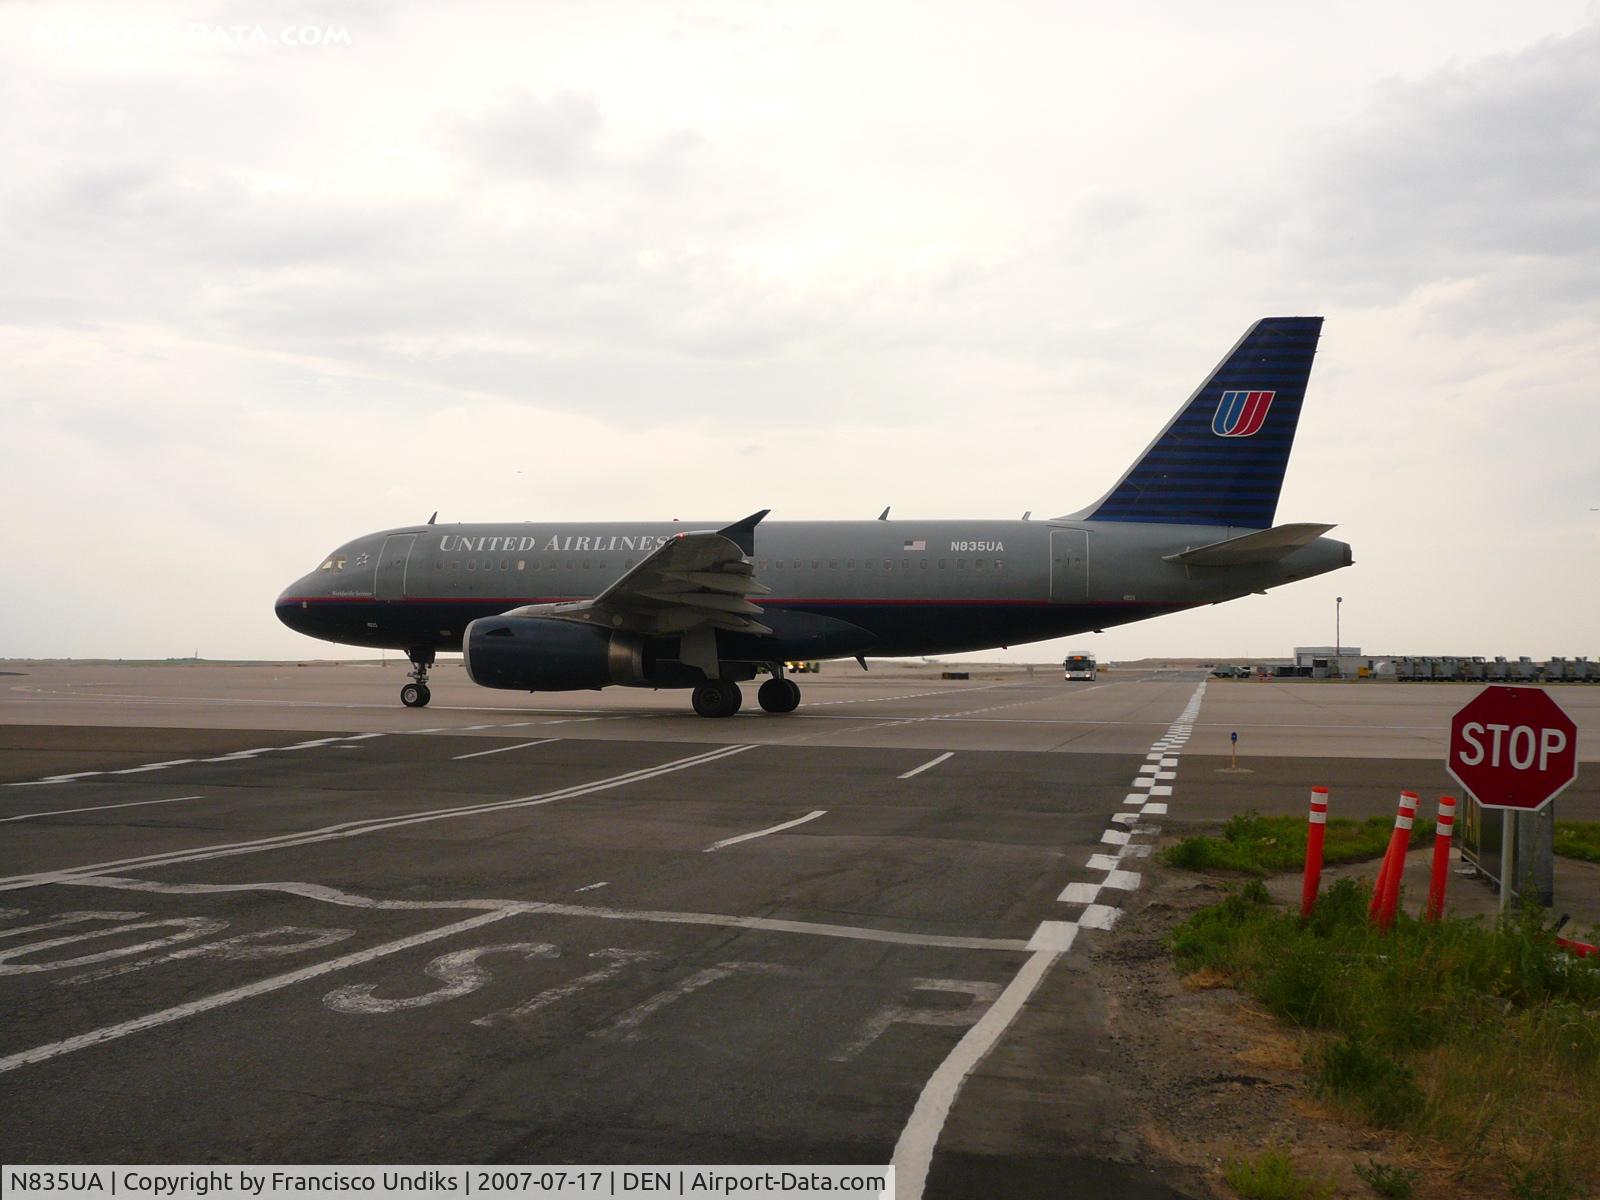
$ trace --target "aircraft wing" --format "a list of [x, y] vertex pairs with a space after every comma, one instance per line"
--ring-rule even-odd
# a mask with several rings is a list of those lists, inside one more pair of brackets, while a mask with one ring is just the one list
[[1277, 562], [1335, 527], [1331, 524], [1297, 523], [1282, 525], [1165, 556], [1165, 561], [1194, 566], [1234, 566]]
[[720, 629], [764, 635], [772, 631], [760, 622], [761, 610], [747, 597], [768, 594], [771, 589], [755, 580], [748, 556], [753, 553], [754, 528], [771, 510], [763, 510], [721, 530], [686, 531], [673, 536], [592, 600], [524, 606], [505, 615], [557, 617], [655, 636], [688, 635]]

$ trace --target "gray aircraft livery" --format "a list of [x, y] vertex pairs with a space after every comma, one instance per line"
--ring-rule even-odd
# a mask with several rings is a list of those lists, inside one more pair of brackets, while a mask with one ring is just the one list
[[1321, 327], [1322, 318], [1277, 317], [1256, 322], [1109, 492], [1081, 512], [1048, 520], [886, 520], [765, 523], [766, 509], [736, 522], [417, 525], [365, 535], [341, 546], [276, 600], [277, 615], [290, 628], [327, 641], [405, 650], [414, 666], [400, 699], [412, 708], [429, 702], [428, 671], [438, 651], [461, 651], [471, 680], [483, 686], [528, 691], [595, 689], [611, 685], [692, 689], [693, 708], [703, 716], [732, 716], [741, 706], [740, 682], [768, 673], [757, 694], [764, 711], [785, 714], [799, 706], [800, 688], [784, 672], [785, 661], [958, 653], [1071, 635], [1223, 601], [1351, 565], [1350, 546], [1324, 536], [1331, 524], [1272, 525]]

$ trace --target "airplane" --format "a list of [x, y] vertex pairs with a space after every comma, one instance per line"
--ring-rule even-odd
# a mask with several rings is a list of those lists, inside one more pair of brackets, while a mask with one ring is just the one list
[[693, 709], [703, 717], [732, 717], [742, 705], [741, 683], [765, 674], [756, 699], [768, 714], [793, 713], [801, 693], [783, 665], [795, 660], [942, 655], [1016, 645], [1111, 627], [1255, 593], [1352, 565], [1350, 546], [1325, 536], [1332, 524], [1272, 524], [1322, 324], [1321, 317], [1268, 317], [1254, 323], [1108, 493], [1080, 512], [1048, 520], [888, 520], [767, 522], [765, 509], [736, 522], [506, 523], [411, 525], [364, 535], [343, 544], [277, 598], [276, 615], [289, 628], [326, 641], [405, 650], [413, 666], [400, 698], [410, 708], [429, 704], [429, 670], [440, 651], [461, 652], [471, 681], [484, 687], [534, 692], [629, 687], [690, 689]]

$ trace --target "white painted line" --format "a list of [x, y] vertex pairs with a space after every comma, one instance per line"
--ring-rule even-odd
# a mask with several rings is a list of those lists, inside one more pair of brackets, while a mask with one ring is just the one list
[[1091, 904], [1085, 910], [1078, 923], [1083, 927], [1104, 930], [1110, 930], [1115, 924], [1121, 914], [1120, 909], [1114, 906]]
[[1139, 767], [1140, 774], [1155, 774], [1160, 768], [1155, 764], [1147, 763]]
[[814, 810], [805, 816], [761, 830], [721, 840], [705, 848], [704, 852], [712, 852], [725, 847], [765, 836], [803, 824], [825, 815], [828, 810]]
[[1047, 951], [1059, 954], [1067, 952], [1072, 946], [1078, 931], [1078, 926], [1074, 922], [1054, 921], [1043, 921], [1027, 944], [1030, 951]]
[[898, 776], [899, 779], [908, 779], [941, 763], [952, 757], [954, 752], [946, 752]]
[[1176, 772], [1169, 770], [1156, 770], [1153, 778], [1158, 781], [1170, 781], [1176, 779]]
[[1108, 873], [1105, 883], [1106, 887], [1119, 890], [1129, 891], [1136, 890], [1141, 884], [1141, 873], [1122, 870], [1116, 870]]
[[418, 946], [453, 936], [503, 919], [514, 914], [510, 911], [492, 911], [449, 925], [307, 967], [66, 1039], [0, 1058], [0, 1073], [60, 1056], [174, 1022]]
[[1105, 871], [1110, 871], [1118, 868], [1119, 856], [1098, 853], [1093, 855], [1087, 860], [1086, 868], [1090, 870]]
[[233, 884], [179, 884], [106, 876], [79, 876], [63, 881], [71, 885], [171, 895], [210, 895], [241, 892], [282, 892], [333, 905], [378, 911], [471, 910], [579, 917], [607, 920], [706, 926], [866, 941], [902, 945], [1009, 952], [1025, 951], [1026, 943], [1021, 940], [934, 934], [918, 934], [872, 928], [698, 912], [624, 909], [544, 902], [482, 898], [435, 900], [380, 900], [321, 885], [287, 881]]
[[1068, 884], [1058, 898], [1058, 902], [1087, 904], [1093, 902], [1097, 899], [1102, 885], [1092, 883], [1074, 882]]
[[550, 743], [558, 739], [541, 739], [524, 743], [494, 748], [488, 750], [453, 756], [452, 761], [457, 761], [501, 753]]
[[1143, 811], [1148, 814], [1155, 815], [1162, 815], [1168, 813], [1168, 805], [1164, 802], [1151, 802]]
[[242, 842], [218, 844], [16, 876], [0, 878], [0, 891], [74, 881], [78, 877], [114, 869], [133, 870], [256, 853], [358, 836], [416, 824], [543, 805], [608, 790], [708, 764], [756, 748], [753, 744], [729, 746], [587, 783], [514, 799], [413, 812], [390, 818], [371, 818]]
[[576, 888], [574, 891], [580, 893], [594, 890], [608, 886], [608, 881], [602, 881]]
[[107, 773], [116, 775], [139, 773], [166, 768], [171, 766], [191, 763], [196, 760], [190, 758], [175, 760], [169, 760], [137, 767], [112, 771]]
[[1172, 785], [1154, 785], [1149, 791], [1150, 797], [1161, 796], [1172, 796]]
[[1160, 759], [1160, 766], [1167, 768], [1173, 768], [1178, 765], [1178, 761], [1177, 757], [1164, 757]]
[[1140, 777], [1133, 780], [1130, 785], [1135, 788], [1149, 788], [1153, 786], [1154, 781], [1148, 777]]
[[1152, 846], [1145, 844], [1131, 844], [1124, 848], [1124, 854], [1128, 856], [1139, 858], [1148, 858], [1152, 850]]
[[190, 795], [166, 799], [93, 806], [63, 810], [55, 810], [0, 818], [0, 823], [24, 820], [33, 818], [138, 806], [170, 803], [204, 798], [200, 795]]
[[1125, 826], [1133, 826], [1139, 821], [1141, 813], [1137, 812], [1120, 812], [1112, 815], [1110, 819], [1113, 824]]
[[924, 1087], [897, 1143], [891, 1160], [896, 1170], [896, 1190], [900, 1200], [920, 1200], [925, 1186], [931, 1158], [943, 1126], [962, 1084], [989, 1052], [1060, 954], [1056, 950], [1043, 948], [1036, 950], [982, 1018], [969, 1029]]
[[1147, 793], [1128, 793], [1123, 800], [1123, 804], [1136, 806], [1143, 805], [1146, 801]]
[[1121, 845], [1127, 843], [1130, 839], [1130, 833], [1125, 831], [1108, 829], [1102, 833], [1100, 840], [1104, 844]]

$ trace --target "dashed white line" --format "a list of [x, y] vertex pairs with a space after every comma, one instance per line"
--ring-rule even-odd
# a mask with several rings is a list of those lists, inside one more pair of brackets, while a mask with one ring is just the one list
[[338, 824], [301, 832], [129, 858], [10, 877], [0, 878], [0, 891], [71, 881], [77, 877], [113, 869], [135, 870], [263, 852], [319, 842], [348, 838], [405, 826], [547, 804], [604, 791], [707, 764], [757, 747], [749, 744], [726, 747], [591, 782], [524, 797], [442, 809], [424, 810], [389, 818], [375, 818]]
[[704, 852], [709, 853], [725, 847], [755, 839], [798, 826], [818, 818], [826, 814], [827, 810], [814, 810], [806, 815], [796, 819], [757, 831], [721, 840], [705, 848]]
[[457, 761], [501, 753], [551, 743], [558, 739], [542, 739], [465, 754], [453, 756], [452, 761]]
[[911, 778], [953, 757], [954, 752], [946, 752], [898, 776], [902, 780]]

